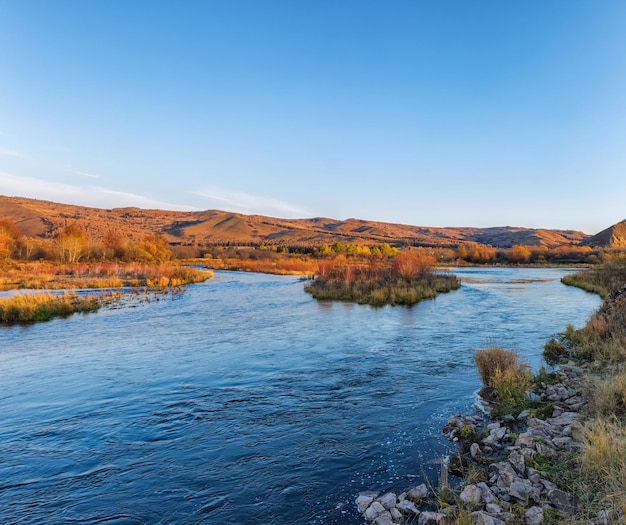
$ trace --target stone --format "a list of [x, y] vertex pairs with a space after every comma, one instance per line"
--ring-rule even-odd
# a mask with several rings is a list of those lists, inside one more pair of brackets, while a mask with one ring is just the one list
[[379, 516], [385, 512], [387, 512], [380, 502], [375, 501], [365, 510], [364, 514], [365, 518], [370, 521], [373, 521]]
[[485, 506], [485, 510], [488, 514], [495, 515], [501, 514], [502, 510], [502, 509], [498, 504], [494, 503], [489, 503]]
[[547, 492], [548, 492], [557, 488], [557, 486], [553, 483], [547, 480], [543, 479], [541, 479], [541, 483]]
[[530, 434], [526, 433], [520, 433], [516, 441], [515, 445], [521, 447], [534, 447], [534, 439]]
[[584, 436], [585, 432], [583, 425], [578, 421], [573, 421], [570, 426], [571, 436], [575, 441], [580, 442], [582, 441]]
[[493, 516], [483, 511], [477, 511], [471, 513], [472, 518], [474, 524], [479, 525], [505, 525], [505, 522], [500, 519]]
[[578, 416], [578, 412], [565, 412], [559, 416], [548, 419], [546, 422], [553, 426], [559, 426], [564, 427], [570, 425]]
[[396, 506], [396, 494], [391, 492], [389, 492], [379, 497], [376, 501], [378, 501], [384, 508], [388, 510]]
[[390, 512], [389, 511], [385, 511], [377, 517], [374, 521], [374, 525], [393, 525], [393, 520]]
[[425, 484], [422, 484], [413, 488], [408, 491], [406, 497], [410, 500], [414, 502], [419, 503], [427, 499], [429, 490]]
[[523, 475], [525, 471], [525, 461], [523, 456], [516, 452], [511, 452], [508, 457], [508, 461], [512, 466], [515, 471], [520, 475]]
[[520, 480], [519, 478], [514, 481], [510, 484], [509, 492], [510, 496], [521, 502], [525, 504], [527, 503], [529, 498], [530, 492], [532, 488], [530, 481], [526, 480]]
[[562, 437], [557, 437], [553, 438], [552, 442], [557, 448], [561, 448], [563, 449], [568, 448], [572, 440], [570, 437], [566, 436]]
[[533, 506], [528, 509], [525, 513], [524, 517], [526, 525], [541, 525], [543, 522], [543, 509], [537, 506]]
[[472, 443], [470, 447], [470, 454], [473, 459], [474, 459], [481, 456], [482, 455], [480, 447], [478, 443]]
[[359, 512], [362, 513], [365, 511], [378, 495], [378, 493], [374, 492], [361, 492], [357, 498], [356, 502]]
[[560, 511], [566, 514], [571, 515], [575, 515], [577, 508], [577, 503], [572, 495], [563, 491], [559, 489], [553, 489], [548, 492], [548, 497], [552, 505]]
[[498, 499], [489, 487], [485, 482], [481, 482], [476, 485], [481, 491], [481, 498], [485, 503], [490, 504], [497, 503]]
[[537, 442], [535, 446], [538, 453], [543, 455], [549, 458], [556, 458], [557, 454], [555, 450], [551, 447], [542, 443], [538, 442]]
[[396, 509], [404, 515], [411, 517], [419, 516], [420, 511], [415, 504], [407, 499], [401, 501], [396, 505]]
[[398, 509], [394, 507], [395, 508], [390, 509], [390, 513], [393, 520], [396, 522], [403, 520], [403, 515]]
[[481, 503], [482, 498], [481, 491], [476, 485], [467, 485], [462, 491], [459, 497], [462, 502], [467, 505], [474, 507], [478, 507]]
[[527, 419], [530, 415], [530, 411], [528, 410], [523, 410], [517, 417], [517, 418], [519, 421], [523, 421]]
[[517, 478], [516, 474], [513, 468], [510, 463], [502, 461], [504, 462], [493, 463], [489, 468], [496, 473], [496, 485], [499, 487], [510, 487], [511, 483]]
[[440, 524], [445, 523], [446, 519], [446, 515], [442, 513], [427, 511], [420, 513], [418, 520], [418, 525], [436, 525]]

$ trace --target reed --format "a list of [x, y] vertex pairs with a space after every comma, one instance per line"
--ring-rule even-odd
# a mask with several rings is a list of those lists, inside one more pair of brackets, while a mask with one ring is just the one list
[[93, 312], [98, 310], [103, 299], [93, 295], [78, 297], [75, 292], [65, 292], [61, 294], [46, 293], [20, 294], [0, 299], [0, 323], [7, 324], [30, 323], [50, 320], [54, 317], [65, 316], [78, 312]]

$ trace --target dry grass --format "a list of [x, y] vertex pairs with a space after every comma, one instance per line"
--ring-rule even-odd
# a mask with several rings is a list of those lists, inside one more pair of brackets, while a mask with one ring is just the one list
[[76, 312], [92, 312], [98, 310], [105, 297], [89, 296], [78, 297], [74, 291], [56, 295], [49, 293], [25, 294], [20, 294], [7, 298], [0, 299], [0, 323], [7, 324], [29, 323], [49, 320], [53, 317], [66, 316]]
[[489, 399], [496, 402], [501, 410], [512, 411], [523, 404], [526, 399], [532, 383], [532, 375], [529, 368], [518, 356], [515, 352], [497, 347], [492, 347], [475, 352], [474, 356], [478, 371], [482, 381], [486, 388], [482, 393]]
[[64, 264], [41, 261], [39, 262], [5, 262], [0, 268], [0, 289], [87, 289], [134, 287], [142, 287], [159, 288], [182, 285], [204, 281], [213, 276], [211, 272], [176, 265], [169, 263], [156, 264], [112, 262], [104, 263], [86, 263]]
[[623, 423], [613, 418], [597, 418], [587, 427], [581, 461], [581, 476], [586, 494], [591, 497], [595, 497], [598, 507], [615, 513], [615, 519], [619, 520], [619, 512], [623, 518], [626, 514], [626, 428]]
[[623, 419], [626, 415], [626, 371], [622, 371], [605, 377], [593, 388], [592, 407], [594, 413], [603, 416], [614, 416]]

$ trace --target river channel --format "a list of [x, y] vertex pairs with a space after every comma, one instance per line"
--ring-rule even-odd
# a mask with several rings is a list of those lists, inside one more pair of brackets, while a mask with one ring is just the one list
[[25, 326], [0, 328], [0, 523], [39, 524], [63, 523], [148, 524], [357, 524], [353, 501], [359, 490], [405, 489], [437, 474], [439, 459], [451, 450], [440, 429], [452, 413], [471, 410], [480, 385], [472, 357], [474, 351], [493, 344], [516, 350], [537, 370], [545, 341], [570, 323], [580, 327], [601, 302], [598, 297], [561, 284], [564, 269], [467, 268], [454, 271], [463, 279], [461, 289], [411, 307], [375, 308], [345, 303], [318, 302], [305, 293], [298, 277], [219, 272], [208, 282], [190, 286], [185, 293], [144, 304]]

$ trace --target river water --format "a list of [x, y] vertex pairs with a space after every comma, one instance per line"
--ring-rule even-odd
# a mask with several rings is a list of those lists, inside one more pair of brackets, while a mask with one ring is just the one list
[[461, 289], [414, 306], [375, 308], [345, 303], [317, 302], [303, 291], [303, 283], [294, 277], [219, 272], [207, 283], [190, 286], [184, 294], [129, 308], [107, 310], [29, 326], [0, 328], [0, 523], [213, 524], [360, 524], [352, 503], [359, 490], [403, 490], [437, 474], [439, 459], [452, 449], [439, 429], [454, 412], [471, 410], [479, 383], [472, 356], [473, 351], [494, 344], [517, 350], [536, 369], [546, 340], [570, 323], [579, 327], [600, 304], [599, 298], [558, 282], [566, 269], [470, 268], [456, 271], [463, 281]]

